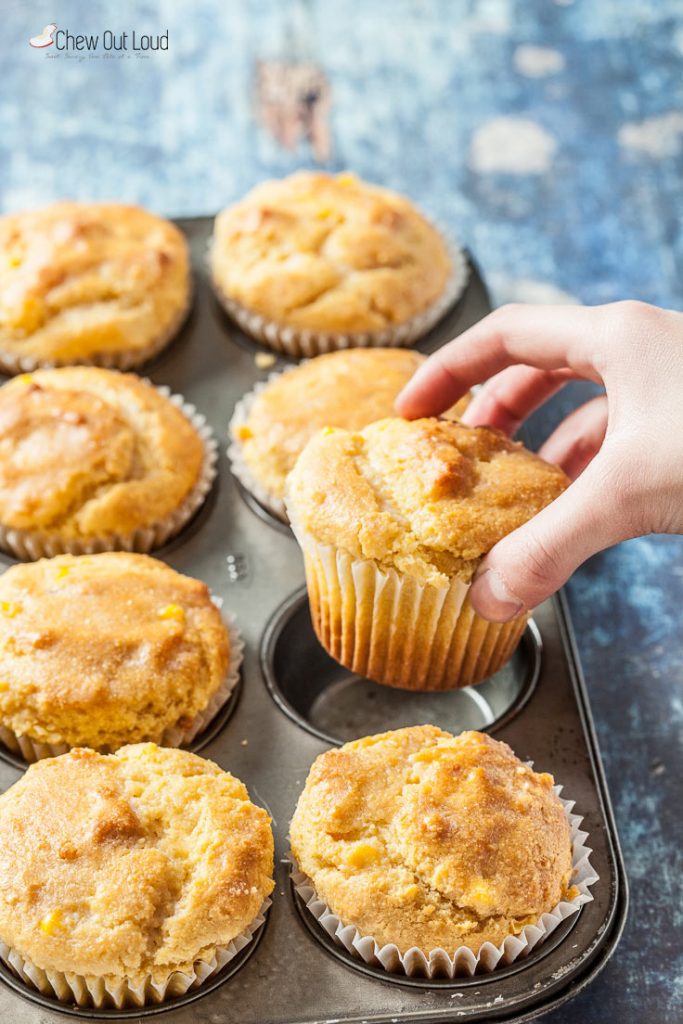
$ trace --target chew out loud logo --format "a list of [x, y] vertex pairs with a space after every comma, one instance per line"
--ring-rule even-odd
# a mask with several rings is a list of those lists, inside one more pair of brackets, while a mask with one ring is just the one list
[[57, 24], [48, 24], [41, 33], [29, 39], [29, 46], [39, 49], [53, 46], [55, 51], [81, 52], [94, 53], [99, 51], [108, 52], [138, 52], [167, 51], [169, 47], [169, 35], [168, 30], [162, 33], [146, 33], [135, 30], [117, 32], [107, 29], [100, 33], [74, 33], [67, 29], [58, 28]]

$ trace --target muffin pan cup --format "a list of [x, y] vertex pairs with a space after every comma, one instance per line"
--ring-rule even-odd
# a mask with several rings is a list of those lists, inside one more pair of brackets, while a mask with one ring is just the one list
[[[199, 740], [229, 701], [239, 683], [239, 674], [244, 652], [244, 644], [233, 614], [225, 611], [223, 616], [230, 639], [229, 663], [223, 679], [204, 709], [197, 713], [189, 723], [183, 726], [177, 725], [167, 727], [159, 743], [163, 746], [196, 748], [195, 740]], [[0, 758], [22, 768], [41, 759], [58, 756], [72, 748], [65, 742], [58, 743], [40, 742], [25, 734], [19, 735], [5, 725], [0, 724]], [[110, 753], [110, 748], [99, 748], [102, 753]], [[221, 598], [213, 601], [220, 607]]]
[[227, 450], [231, 471], [243, 487], [262, 508], [269, 515], [287, 525], [288, 519], [284, 500], [273, 494], [255, 477], [243, 456], [242, 446], [236, 436], [238, 429], [247, 422], [256, 398], [269, 384], [288, 372], [290, 368], [270, 373], [267, 380], [257, 383], [253, 390], [242, 396], [235, 406], [229, 425], [229, 445]]
[[209, 959], [199, 958], [186, 970], [176, 970], [165, 976], [148, 976], [136, 982], [124, 977], [119, 978], [111, 976], [100, 977], [50, 970], [44, 970], [0, 941], [0, 958], [27, 987], [32, 987], [44, 996], [55, 998], [61, 1002], [81, 1008], [103, 1009], [109, 1007], [119, 1010], [132, 1007], [139, 1008], [162, 1004], [168, 999], [184, 995], [191, 990], [196, 989], [221, 971], [250, 944], [264, 923], [271, 901], [267, 898], [255, 919], [227, 945], [217, 947]]
[[[246, 949], [200, 987], [161, 1004], [133, 1010], [71, 1010], [82, 1019], [159, 1016], [177, 1024], [213, 1024], [216, 1020], [255, 1024], [310, 1024], [335, 1019], [341, 1024], [391, 1024], [392, 1020], [428, 1024], [462, 1021], [526, 1021], [557, 1006], [587, 984], [613, 953], [625, 920], [627, 896], [622, 862], [585, 692], [562, 595], [537, 609], [512, 660], [495, 678], [469, 690], [417, 695], [335, 675], [316, 641], [302, 592], [304, 573], [302, 555], [290, 531], [275, 528], [249, 508], [230, 473], [226, 455], [227, 427], [237, 400], [267, 376], [254, 362], [261, 349], [226, 317], [214, 298], [203, 261], [212, 221], [204, 218], [179, 222], [190, 239], [198, 285], [195, 310], [182, 337], [146, 369], [152, 380], [186, 396], [204, 414], [220, 441], [219, 486], [196, 522], [158, 555], [181, 572], [201, 578], [235, 615], [246, 644], [239, 704], [225, 726], [213, 736], [201, 752], [243, 780], [255, 802], [267, 807], [273, 818], [276, 847], [276, 884], [267, 921]], [[450, 978], [405, 977], [363, 962], [335, 944], [301, 904], [290, 883], [288, 824], [312, 761], [335, 740], [381, 731], [385, 694], [398, 718], [403, 697], [413, 725], [429, 720], [452, 731], [478, 724], [510, 744], [519, 757], [533, 761], [537, 770], [550, 772], [576, 804], [590, 838], [590, 862], [600, 880], [590, 889], [594, 897], [527, 956], [487, 974]], [[71, 1008], [28, 987], [2, 965], [0, 979], [0, 1019], [19, 1024], [57, 1024]], [[429, 352], [479, 319], [490, 309], [481, 279], [472, 263], [469, 283], [455, 307], [415, 346]], [[309, 686], [325, 715], [313, 729], [302, 705], [285, 714], [285, 677], [289, 671], [288, 702], [304, 698]], [[277, 704], [264, 679], [269, 634], [279, 652], [272, 662], [281, 691]], [[279, 648], [268, 625], [287, 621], [297, 592], [296, 630], [282, 632]], [[16, 769], [0, 762], [0, 788], [5, 789], [20, 777]], [[354, 707], [353, 686], [359, 686], [373, 720]], [[345, 694], [349, 695], [349, 715], [332, 713]]]
[[68, 359], [44, 359], [34, 356], [0, 350], [0, 373], [10, 376], [42, 369], [79, 365], [93, 366], [124, 371], [134, 370], [156, 357], [180, 333], [192, 307], [192, 291], [186, 304], [182, 307], [165, 330], [146, 345], [133, 350], [112, 350], [93, 353], [88, 357]]
[[[461, 248], [444, 237], [451, 263], [451, 270], [442, 293], [427, 307], [403, 323], [386, 327], [380, 331], [350, 333], [317, 331], [309, 329], [299, 329], [273, 321], [250, 309], [226, 293], [214, 278], [212, 283], [216, 297], [230, 317], [244, 333], [272, 350], [294, 359], [314, 356], [353, 347], [407, 347], [418, 341], [430, 331], [460, 297], [468, 284], [469, 264]], [[210, 265], [210, 249], [207, 258]]]
[[581, 828], [583, 818], [573, 812], [574, 802], [561, 797], [562, 786], [555, 786], [554, 790], [561, 802], [571, 831], [573, 876], [572, 884], [578, 891], [569, 899], [563, 900], [533, 923], [525, 925], [518, 934], [509, 934], [498, 947], [490, 941], [483, 944], [476, 954], [464, 944], [452, 951], [437, 947], [427, 954], [415, 946], [402, 952], [393, 944], [379, 945], [374, 937], [363, 934], [352, 925], [345, 925], [316, 892], [313, 882], [301, 871], [292, 854], [292, 885], [296, 895], [317, 923], [337, 944], [351, 955], [393, 974], [431, 979], [445, 977], [451, 979], [493, 972], [500, 966], [508, 966], [527, 956], [547, 940], [559, 925], [573, 917], [584, 904], [592, 900], [591, 887], [600, 880], [590, 862], [590, 847], [585, 844], [591, 838]]
[[110, 534], [102, 537], [66, 538], [45, 531], [17, 529], [0, 524], [0, 549], [22, 561], [30, 561], [62, 554], [89, 554], [113, 551], [152, 553], [175, 537], [199, 511], [209, 495], [217, 473], [217, 442], [204, 416], [180, 394], [174, 393], [167, 386], [155, 384], [158, 391], [180, 409], [196, 430], [203, 444], [204, 456], [198, 479], [181, 504], [164, 519], [138, 529], [128, 534]]

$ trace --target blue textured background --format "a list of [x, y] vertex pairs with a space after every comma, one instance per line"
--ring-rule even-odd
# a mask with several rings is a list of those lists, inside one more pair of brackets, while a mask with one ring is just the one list
[[[109, 197], [141, 202], [169, 216], [213, 212], [265, 176], [282, 175], [304, 164], [348, 168], [409, 193], [473, 249], [498, 300], [604, 302], [628, 296], [683, 309], [683, 4], [678, 0], [397, 0], [358, 3], [348, 0], [157, 3], [24, 3], [3, 1], [0, 35], [0, 200], [3, 210], [19, 209], [67, 195], [83, 198]], [[589, 990], [546, 1020], [571, 1024], [683, 1020], [680, 753], [683, 712], [683, 542], [678, 538], [647, 538], [597, 556], [577, 573], [568, 592], [632, 887], [631, 919], [617, 955]], [[170, 51], [143, 58], [78, 60], [29, 49], [26, 39], [52, 20], [74, 32], [169, 31]], [[305, 80], [302, 116], [258, 87], [259, 66], [291, 93]]]

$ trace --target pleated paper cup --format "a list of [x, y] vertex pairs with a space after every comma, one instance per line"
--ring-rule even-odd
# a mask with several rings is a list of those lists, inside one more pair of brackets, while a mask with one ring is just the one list
[[0, 548], [19, 560], [30, 561], [63, 554], [92, 554], [110, 551], [122, 551], [147, 553], [162, 546], [178, 533], [192, 519], [206, 499], [214, 481], [217, 471], [218, 445], [205, 417], [189, 402], [165, 386], [155, 386], [156, 390], [180, 409], [196, 430], [202, 441], [204, 454], [198, 480], [180, 505], [164, 519], [126, 534], [115, 533], [100, 537], [68, 538], [47, 531], [18, 529], [0, 525]]
[[[190, 722], [167, 727], [158, 741], [160, 746], [177, 747], [189, 745], [205, 730], [230, 698], [238, 682], [245, 646], [234, 615], [229, 612], [221, 611], [229, 634], [229, 663], [224, 677], [219, 686], [210, 697], [207, 705], [192, 718]], [[26, 734], [18, 734], [6, 725], [0, 723], [0, 742], [14, 754], [21, 757], [29, 764], [45, 758], [56, 757], [69, 751], [72, 747], [65, 742], [53, 743], [37, 741]], [[114, 752], [110, 746], [98, 748], [98, 752], [104, 754]], [[222, 598], [211, 596], [217, 607], [222, 608]], [[128, 742], [145, 742], [144, 738]]]
[[[232, 613], [223, 611], [223, 617], [228, 629], [230, 644], [229, 662], [225, 677], [218, 688], [210, 698], [205, 708], [194, 716], [190, 725], [171, 727], [165, 730], [160, 745], [174, 747], [190, 744], [205, 730], [227, 702], [239, 679], [240, 668], [243, 660], [245, 645], [237, 626], [235, 617]], [[212, 600], [220, 609], [222, 605], [222, 598], [213, 596]]]
[[209, 251], [209, 266], [214, 292], [219, 302], [244, 333], [272, 349], [294, 359], [314, 356], [351, 347], [407, 347], [429, 332], [461, 295], [468, 281], [469, 265], [461, 248], [448, 240], [447, 245], [451, 266], [449, 276], [442, 292], [433, 303], [403, 323], [386, 327], [380, 331], [344, 333], [298, 329], [269, 319], [245, 306], [224, 291], [212, 272]]
[[132, 350], [112, 350], [93, 353], [85, 357], [45, 359], [35, 356], [0, 350], [0, 373], [11, 376], [21, 373], [30, 373], [40, 369], [50, 369], [60, 367], [80, 365], [127, 371], [134, 369], [149, 361], [162, 351], [180, 331], [188, 316], [192, 306], [193, 295], [190, 291], [187, 301], [164, 331], [146, 345]]
[[271, 373], [266, 380], [256, 383], [252, 390], [244, 394], [236, 404], [229, 425], [230, 442], [227, 452], [233, 474], [247, 491], [269, 512], [284, 523], [288, 523], [288, 517], [283, 499], [278, 497], [268, 490], [254, 475], [244, 458], [242, 445], [239, 436], [239, 431], [247, 422], [254, 404], [259, 395], [278, 378], [292, 371], [293, 367]]
[[220, 971], [253, 941], [254, 937], [265, 921], [265, 916], [271, 901], [267, 898], [254, 921], [227, 945], [217, 947], [209, 959], [199, 958], [187, 969], [174, 971], [166, 975], [160, 974], [149, 975], [135, 982], [128, 978], [109, 975], [103, 977], [42, 969], [0, 940], [0, 959], [30, 988], [35, 989], [44, 995], [83, 1008], [112, 1008], [120, 1009], [158, 1004], [197, 988]]
[[590, 862], [591, 849], [585, 844], [589, 834], [580, 828], [583, 818], [573, 813], [574, 802], [560, 797], [562, 786], [555, 786], [554, 790], [560, 799], [571, 828], [573, 872], [571, 882], [574, 893], [571, 898], [562, 901], [532, 924], [525, 925], [519, 933], [508, 935], [499, 946], [486, 941], [476, 953], [465, 944], [450, 952], [440, 948], [428, 951], [415, 947], [402, 951], [394, 944], [379, 945], [372, 936], [362, 935], [355, 926], [345, 924], [317, 894], [311, 880], [299, 870], [293, 858], [292, 882], [295, 890], [309, 912], [328, 936], [353, 957], [393, 974], [431, 978], [453, 978], [491, 972], [527, 956], [547, 939], [561, 923], [577, 913], [583, 904], [592, 901], [591, 887], [600, 879]]
[[498, 671], [512, 655], [528, 622], [529, 612], [507, 623], [490, 623], [475, 613], [469, 601], [470, 584], [456, 578], [442, 588], [424, 584], [393, 569], [383, 570], [372, 560], [357, 559], [344, 550], [321, 544], [298, 528], [292, 516], [293, 530], [303, 550], [312, 622], [320, 643], [333, 658], [352, 672], [389, 686], [408, 690], [443, 691], [477, 684]]

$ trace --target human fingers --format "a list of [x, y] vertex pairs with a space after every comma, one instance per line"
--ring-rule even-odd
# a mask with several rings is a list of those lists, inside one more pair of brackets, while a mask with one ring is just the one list
[[600, 395], [582, 405], [565, 418], [537, 453], [545, 460], [559, 465], [574, 480], [582, 473], [600, 449], [605, 437], [608, 420], [608, 403], [605, 395]]
[[531, 413], [561, 388], [573, 375], [569, 370], [540, 370], [533, 367], [517, 365], [505, 369], [486, 382], [472, 400], [462, 418], [464, 422], [472, 426], [487, 425], [501, 430], [511, 436]]
[[604, 307], [512, 305], [501, 307], [435, 353], [416, 373], [396, 399], [397, 414], [410, 418], [437, 414], [446, 410], [473, 385], [484, 381], [508, 367], [519, 363], [545, 370], [571, 369], [578, 376], [599, 381], [600, 376], [594, 364], [595, 337], [603, 333], [606, 321]]
[[470, 591], [470, 599], [475, 611], [490, 621], [507, 621], [539, 604], [562, 586], [577, 567], [593, 554], [635, 534], [631, 505], [618, 465], [607, 457], [604, 449], [578, 478], [554, 501], [526, 523], [496, 544], [481, 563]]

